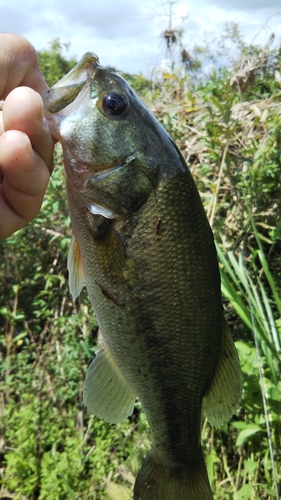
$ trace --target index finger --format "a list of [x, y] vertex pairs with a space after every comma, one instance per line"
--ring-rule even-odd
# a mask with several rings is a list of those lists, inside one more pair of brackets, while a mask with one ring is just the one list
[[10, 92], [15, 88], [19, 86], [28, 86], [35, 90], [41, 94], [44, 90], [48, 88], [40, 69], [37, 52], [31, 43], [29, 42], [22, 36], [8, 33], [0, 34], [0, 45], [1, 49], [0, 54], [0, 72], [1, 76], [0, 81], [0, 99], [5, 99]]

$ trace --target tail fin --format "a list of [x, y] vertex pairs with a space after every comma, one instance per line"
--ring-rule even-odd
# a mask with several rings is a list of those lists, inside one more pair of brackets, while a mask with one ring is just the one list
[[153, 455], [153, 449], [148, 454], [137, 477], [134, 489], [134, 500], [213, 500], [213, 496], [211, 490], [203, 457], [199, 464], [186, 466], [183, 470], [176, 467], [168, 467], [158, 462]]

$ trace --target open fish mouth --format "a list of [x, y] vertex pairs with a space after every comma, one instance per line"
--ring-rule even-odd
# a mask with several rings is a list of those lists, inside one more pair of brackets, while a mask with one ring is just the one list
[[75, 100], [83, 88], [94, 76], [96, 70], [99, 65], [99, 58], [94, 52], [87, 52], [76, 66], [65, 76], [49, 89], [42, 93], [44, 108], [51, 113], [56, 113], [65, 108]]

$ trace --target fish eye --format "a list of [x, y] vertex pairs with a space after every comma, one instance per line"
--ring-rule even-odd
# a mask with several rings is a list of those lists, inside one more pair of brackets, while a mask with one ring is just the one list
[[103, 109], [107, 114], [115, 116], [119, 116], [123, 114], [127, 108], [128, 104], [127, 100], [126, 99], [123, 95], [113, 92], [108, 94], [103, 98], [102, 105]]

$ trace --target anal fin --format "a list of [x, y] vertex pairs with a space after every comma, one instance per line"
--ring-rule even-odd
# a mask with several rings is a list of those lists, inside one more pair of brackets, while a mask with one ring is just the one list
[[221, 350], [215, 374], [211, 384], [203, 400], [203, 407], [206, 412], [207, 418], [211, 425], [216, 427], [221, 425], [225, 422], [229, 420], [238, 408], [241, 399], [242, 391], [242, 377], [238, 355], [226, 321], [224, 321], [223, 328], [223, 332]]
[[87, 371], [83, 394], [83, 401], [89, 412], [110, 423], [116, 423], [120, 422], [132, 414], [134, 407], [136, 396], [119, 369], [105, 341], [102, 341], [99, 348], [96, 353], [96, 357], [92, 362]]

